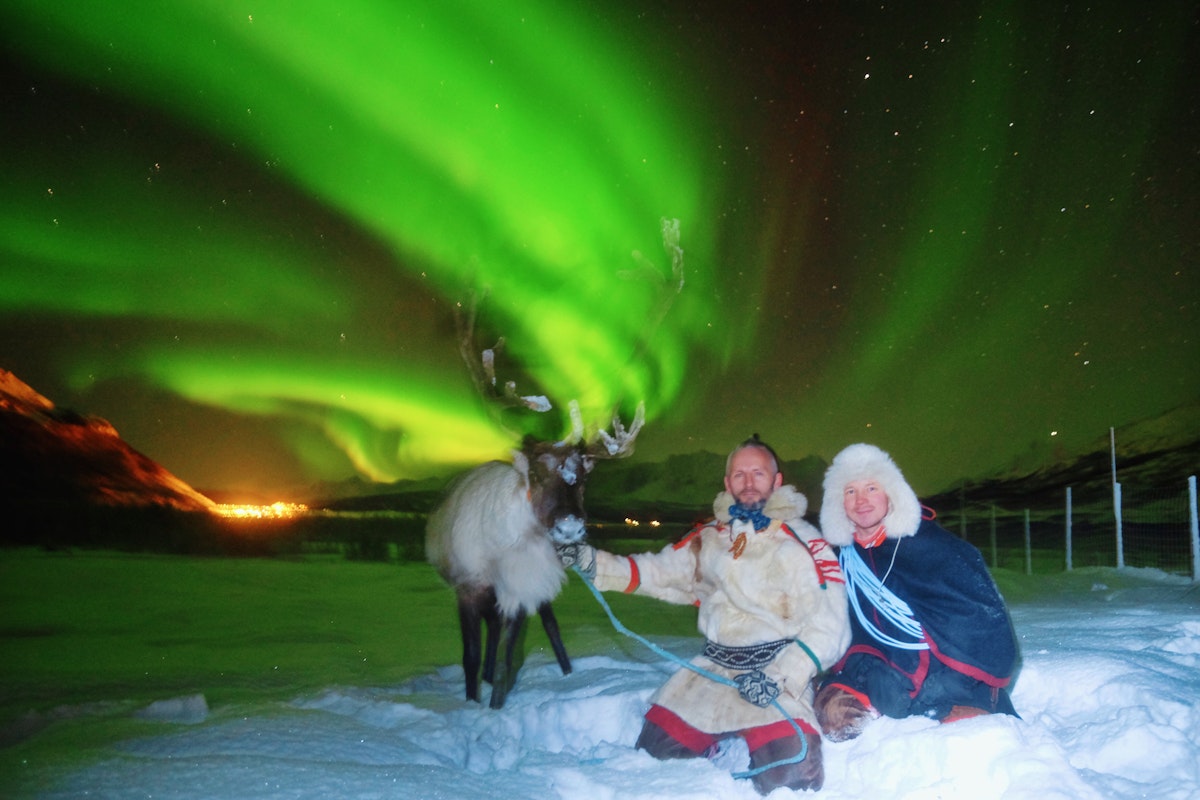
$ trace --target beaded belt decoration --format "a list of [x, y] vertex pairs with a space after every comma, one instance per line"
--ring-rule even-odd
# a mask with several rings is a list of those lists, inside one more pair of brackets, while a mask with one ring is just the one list
[[724, 646], [707, 640], [702, 655], [720, 666], [736, 670], [749, 670], [760, 669], [770, 664], [782, 649], [793, 642], [789, 638], [754, 645], [737, 647]]

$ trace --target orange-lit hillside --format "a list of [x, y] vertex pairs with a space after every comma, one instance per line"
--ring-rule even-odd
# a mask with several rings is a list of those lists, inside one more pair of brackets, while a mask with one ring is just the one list
[[214, 510], [214, 502], [122, 440], [115, 428], [106, 420], [59, 408], [8, 371], [0, 369], [0, 441], [9, 476], [0, 489], [0, 497], [10, 502], [56, 504], [81, 501], [106, 506], [160, 506], [186, 511]]

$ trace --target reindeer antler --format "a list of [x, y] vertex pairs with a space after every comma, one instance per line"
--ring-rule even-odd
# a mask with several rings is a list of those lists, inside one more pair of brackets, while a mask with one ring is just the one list
[[663, 218], [660, 222], [663, 246], [671, 261], [671, 278], [668, 282], [657, 267], [639, 251], [634, 251], [632, 255], [639, 269], [620, 273], [621, 277], [629, 279], [645, 279], [659, 285], [660, 290], [658, 301], [646, 324], [641, 327], [640, 334], [626, 362], [626, 367], [641, 359], [649, 347], [651, 340], [682, 291], [685, 282], [684, 273], [683, 251], [680, 245], [680, 220]]
[[664, 279], [659, 269], [639, 251], [635, 251], [631, 254], [638, 265], [638, 269], [619, 273], [622, 277], [628, 278], [647, 279], [662, 286], [657, 307], [649, 319], [649, 324], [644, 327], [645, 332], [631, 356], [631, 361], [640, 356], [647, 346], [652, 333], [657, 329], [677, 298], [681, 293], [685, 282], [684, 273], [683, 251], [680, 245], [680, 220], [663, 218], [660, 222], [663, 246], [671, 261], [671, 278], [669, 282]]
[[[618, 413], [614, 413], [612, 420], [612, 433], [602, 429], [596, 431], [584, 448], [588, 455], [598, 458], [620, 458], [630, 455], [633, 451], [635, 439], [645, 423], [645, 401], [639, 403], [633, 419], [628, 428], [623, 424]], [[572, 432], [557, 444], [564, 445], [573, 445], [583, 442], [585, 428], [578, 400], [571, 400], [567, 406], [572, 425]]]
[[[515, 382], [507, 380], [501, 389], [497, 385], [495, 366], [496, 355], [504, 348], [505, 340], [501, 336], [493, 347], [479, 350], [475, 340], [475, 325], [479, 302], [478, 293], [472, 292], [467, 299], [455, 305], [455, 319], [461, 357], [481, 397], [498, 402], [488, 404], [490, 413], [499, 425], [506, 428], [495, 407], [520, 407], [537, 412], [548, 412], [553, 406], [545, 395], [518, 395]], [[665, 279], [660, 269], [638, 251], [632, 253], [638, 269], [619, 273], [623, 278], [647, 278], [660, 285], [660, 296], [647, 324], [642, 329], [627, 361], [626, 366], [643, 356], [653, 336], [684, 287], [683, 251], [680, 245], [680, 220], [663, 218], [660, 222], [663, 246], [671, 261], [671, 279]], [[639, 402], [634, 418], [627, 429], [621, 421], [618, 410], [613, 413], [611, 434], [604, 429], [596, 431], [586, 444], [588, 454], [598, 458], [621, 458], [632, 453], [635, 440], [645, 421], [645, 400]], [[572, 432], [558, 444], [582, 444], [586, 428], [578, 402], [571, 400], [568, 407]]]
[[613, 431], [611, 435], [604, 429], [597, 431], [596, 438], [589, 444], [588, 453], [596, 457], [622, 458], [632, 454], [635, 440], [645, 421], [645, 404], [643, 400], [638, 405], [633, 419], [628, 428], [624, 426], [618, 414], [614, 414], [612, 422]]
[[504, 338], [500, 337], [492, 347], [476, 351], [478, 346], [475, 340], [475, 324], [478, 306], [478, 296], [472, 292], [467, 300], [455, 305], [455, 320], [460, 353], [475, 387], [482, 397], [498, 401], [502, 407], [521, 407], [537, 412], [546, 412], [553, 406], [544, 395], [521, 396], [517, 394], [515, 381], [506, 381], [502, 390], [496, 386], [495, 357], [504, 348]]

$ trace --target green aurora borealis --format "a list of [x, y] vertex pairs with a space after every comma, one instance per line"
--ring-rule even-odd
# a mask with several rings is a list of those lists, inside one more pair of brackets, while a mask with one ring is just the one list
[[[1166, 2], [1046, 8], [1036, 3], [977, 3], [934, 13], [920, 4], [771, 3], [746, 13], [715, 3], [254, 2], [124, 2], [117, 13], [98, 4], [13, 1], [0, 14], [6, 57], [0, 205], [0, 364], [60, 404], [108, 417], [129, 442], [199, 488], [280, 492], [316, 479], [417, 477], [501, 455], [511, 442], [481, 410], [454, 347], [453, 303], [483, 288], [485, 328], [508, 341], [501, 374], [556, 400], [579, 399], [593, 425], [645, 398], [649, 419], [639, 459], [704, 448], [718, 453], [757, 430], [788, 458], [832, 454], [854, 440], [888, 447], [922, 492], [971, 475], [1076, 451], [1120, 426], [1198, 401], [1197, 276], [1197, 6]], [[672, 266], [660, 234], [660, 219], [679, 219], [687, 284], [645, 347], [640, 345]]]

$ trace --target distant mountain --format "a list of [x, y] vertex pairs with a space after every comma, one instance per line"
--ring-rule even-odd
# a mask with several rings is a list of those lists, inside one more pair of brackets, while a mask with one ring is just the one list
[[[1200, 462], [1194, 454], [1200, 445], [1200, 398], [1155, 417], [1141, 420], [1116, 428], [1113, 433], [1103, 432], [1074, 455], [1062, 452], [1049, 441], [1031, 444], [1027, 452], [1016, 458], [1004, 468], [987, 475], [969, 477], [945, 489], [950, 492], [963, 485], [1015, 481], [1022, 484], [1039, 475], [1061, 482], [1055, 475], [1063, 476], [1081, 470], [1088, 473], [1090, 464], [1107, 473], [1111, 483], [1112, 444], [1115, 439], [1118, 480], [1123, 469], [1132, 470], [1131, 477], [1144, 478], [1147, 468], [1152, 474], [1156, 469], [1171, 473], [1182, 469], [1191, 471], [1183, 474], [1194, 474]], [[1176, 467], [1175, 461], [1183, 462]]]
[[214, 502], [123, 441], [114, 427], [106, 420], [59, 408], [7, 370], [0, 369], [0, 469], [5, 477], [0, 482], [0, 502], [7, 508], [36, 506], [56, 509], [76, 505], [94, 505], [110, 507], [162, 507], [185, 511], [206, 511], [214, 509]]
[[[1075, 499], [1111, 496], [1113, 476], [1110, 450], [1096, 450], [1076, 458], [1022, 474], [1005, 474], [973, 481], [963, 481], [959, 486], [921, 500], [935, 509], [950, 510], [963, 504], [994, 505], [1011, 509], [1062, 507], [1067, 487], [1073, 488]], [[1154, 490], [1183, 492], [1188, 477], [1200, 474], [1200, 437], [1184, 444], [1169, 445], [1158, 439], [1156, 443], [1165, 445], [1158, 449], [1145, 449], [1132, 445], [1117, 449], [1117, 480], [1122, 486], [1127, 502], [1132, 495]]]
[[[589, 511], [593, 516], [612, 518], [635, 512], [645, 515], [651, 512], [660, 518], [687, 521], [711, 516], [713, 499], [723, 488], [726, 455], [703, 451], [695, 453], [669, 456], [664, 462], [642, 463], [619, 461], [600, 461], [589, 479], [588, 492]], [[793, 485], [808, 497], [810, 509], [815, 510], [820, 501], [821, 484], [827, 465], [820, 457], [811, 456], [801, 460], [783, 462], [780, 467], [786, 483]]]
[[[597, 520], [619, 520], [626, 516], [649, 517], [683, 523], [711, 515], [711, 503], [722, 486], [725, 455], [701, 452], [671, 456], [661, 463], [630, 460], [599, 461], [589, 479], [587, 501], [590, 516]], [[958, 507], [964, 502], [1007, 505], [1016, 508], [1061, 505], [1066, 485], [1078, 492], [1102, 493], [1111, 482], [1111, 462], [1108, 437], [1098, 438], [1086, 454], [1073, 458], [1041, 453], [988, 475], [961, 481], [921, 500], [942, 511]], [[1200, 470], [1200, 404], [1191, 404], [1152, 419], [1122, 427], [1116, 431], [1118, 480], [1128, 487], [1167, 487], [1180, 484]], [[309, 505], [346, 510], [382, 510], [427, 511], [436, 504], [447, 478], [376, 485], [359, 479], [322, 485], [312, 496], [329, 500], [312, 500]], [[783, 463], [784, 481], [797, 487], [809, 499], [808, 519], [814, 519], [820, 507], [826, 462], [818, 456]]]
[[[626, 516], [653, 517], [681, 523], [711, 516], [713, 500], [722, 487], [726, 456], [703, 451], [696, 453], [670, 456], [664, 462], [638, 462], [621, 459], [598, 461], [587, 483], [587, 504], [590, 518], [600, 520], [619, 520]], [[375, 484], [353, 478], [346, 481], [324, 483], [310, 488], [308, 506], [340, 511], [374, 511], [385, 510], [427, 512], [437, 504], [450, 478], [442, 478]], [[815, 511], [820, 501], [821, 483], [827, 464], [817, 456], [783, 463], [782, 469], [786, 482], [794, 485], [809, 498], [810, 510]]]
[[1085, 453], [1074, 458], [1031, 455], [990, 476], [962, 481], [938, 494], [921, 499], [931, 507], [944, 511], [964, 507], [992, 505], [1010, 509], [1036, 509], [1061, 508], [1065, 500], [1066, 488], [1071, 487], [1076, 506], [1086, 498], [1103, 504], [1112, 494], [1114, 460], [1117, 480], [1123, 487], [1123, 503], [1154, 492], [1184, 492], [1188, 477], [1200, 474], [1200, 405], [1199, 401], [1173, 409], [1162, 415], [1123, 426], [1108, 435], [1097, 437]]

